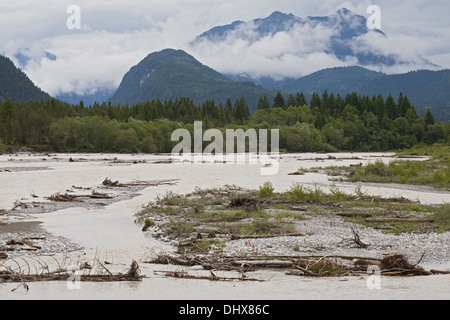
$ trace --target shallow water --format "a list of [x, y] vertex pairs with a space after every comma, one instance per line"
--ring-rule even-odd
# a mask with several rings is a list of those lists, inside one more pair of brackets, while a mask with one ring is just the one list
[[[8, 168], [9, 172], [0, 172], [0, 209], [11, 209], [17, 200], [30, 201], [45, 201], [45, 197], [74, 187], [98, 187], [106, 177], [122, 182], [175, 179], [179, 179], [178, 185], [149, 187], [139, 192], [138, 196], [100, 208], [70, 208], [56, 212], [35, 215], [34, 219], [43, 222], [42, 227], [53, 234], [64, 237], [83, 247], [87, 257], [97, 255], [103, 258], [113, 260], [115, 264], [129, 265], [133, 259], [142, 261], [156, 250], [171, 250], [167, 246], [145, 236], [134, 222], [134, 216], [143, 206], [168, 190], [185, 193], [193, 191], [197, 187], [221, 187], [226, 184], [255, 189], [269, 179], [278, 191], [286, 190], [296, 182], [311, 185], [316, 184], [325, 190], [331, 185], [326, 175], [312, 173], [301, 176], [289, 176], [288, 174], [303, 168], [364, 163], [378, 159], [389, 162], [391, 154], [334, 154], [335, 159], [329, 159], [328, 155], [306, 154], [282, 155], [278, 174], [271, 176], [260, 176], [260, 165], [200, 164], [157, 164], [153, 162], [170, 158], [166, 155], [34, 155], [0, 156], [0, 169]], [[11, 291], [17, 284], [0, 284], [0, 299], [9, 299], [174, 299], [270, 299], [274, 300], [293, 299], [450, 299], [449, 276], [436, 276], [421, 278], [382, 278], [381, 290], [368, 290], [366, 278], [324, 279], [309, 279], [286, 276], [281, 273], [264, 272], [255, 274], [258, 278], [271, 281], [259, 283], [223, 283], [193, 280], [169, 279], [154, 275], [153, 270], [165, 270], [165, 266], [156, 266], [140, 263], [142, 273], [149, 277], [140, 283], [81, 283], [81, 290], [69, 290], [66, 283], [30, 283], [30, 291], [21, 290]], [[450, 201], [450, 194], [430, 188], [361, 184], [363, 192], [386, 197], [403, 197], [429, 204], [440, 204]], [[337, 183], [337, 187], [348, 192], [354, 192], [356, 184]], [[450, 256], [448, 264], [437, 266], [442, 270], [450, 269]], [[70, 157], [83, 160], [79, 162], [69, 162]], [[127, 163], [113, 163], [115, 158]], [[38, 199], [31, 198], [33, 193]]]

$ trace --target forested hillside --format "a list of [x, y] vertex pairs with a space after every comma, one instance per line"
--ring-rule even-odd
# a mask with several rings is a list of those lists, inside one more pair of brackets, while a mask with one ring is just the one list
[[424, 115], [430, 107], [433, 114], [437, 120], [446, 122], [450, 120], [450, 70], [433, 71], [425, 70], [415, 71], [403, 74], [398, 74], [388, 75], [359, 67], [342, 67], [338, 68], [324, 69], [307, 76], [280, 84], [280, 89], [289, 92], [303, 92], [308, 100], [314, 92], [322, 92], [326, 91], [344, 95], [354, 92], [364, 95], [372, 96], [382, 94], [385, 98], [390, 94], [396, 97], [401, 93], [408, 96], [411, 103], [415, 105], [418, 114]]
[[235, 100], [243, 96], [251, 106], [255, 106], [260, 96], [265, 94], [273, 96], [276, 92], [257, 86], [252, 83], [237, 82], [202, 64], [193, 57], [185, 52], [180, 50], [167, 49], [162, 51], [153, 53], [148, 56], [126, 74], [111, 101], [118, 104], [134, 104], [156, 99], [166, 100], [182, 96], [188, 96], [197, 103], [201, 103], [207, 99], [213, 100], [217, 103], [225, 103], [228, 98]]
[[16, 68], [12, 61], [8, 58], [0, 56], [0, 102], [1, 102], [7, 99], [11, 99], [15, 101], [47, 100], [51, 98], [49, 95], [38, 88], [33, 83], [20, 69]]
[[225, 104], [218, 104], [211, 100], [206, 100], [201, 104], [197, 104], [190, 98], [169, 99], [164, 101], [158, 99], [130, 106], [122, 106], [109, 103], [98, 104], [88, 107], [81, 103], [72, 106], [53, 99], [46, 102], [26, 102], [16, 103], [8, 99], [0, 105], [0, 150], [4, 151], [10, 146], [30, 146], [38, 150], [46, 149], [61, 152], [170, 152], [176, 143], [171, 141], [171, 134], [175, 129], [185, 128], [193, 132], [193, 122], [197, 120], [203, 121], [204, 130], [211, 128], [225, 129], [229, 128], [280, 129], [280, 147], [283, 151], [294, 152], [336, 151], [340, 150], [361, 151], [383, 151], [409, 148], [418, 143], [432, 144], [436, 142], [448, 141], [450, 133], [450, 124], [437, 123], [429, 111], [424, 117], [419, 117], [407, 97], [402, 95], [395, 99], [390, 95], [385, 98], [381, 95], [371, 98], [354, 93], [343, 97], [325, 91], [322, 95], [314, 94], [311, 100], [307, 101], [302, 93], [292, 94], [287, 101], [280, 92], [272, 101], [266, 97], [260, 97], [257, 111], [251, 114], [247, 103], [243, 97], [234, 101], [229, 98]]

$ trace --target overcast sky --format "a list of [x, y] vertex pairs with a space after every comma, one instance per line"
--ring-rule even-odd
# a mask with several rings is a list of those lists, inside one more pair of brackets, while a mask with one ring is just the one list
[[[189, 49], [188, 44], [197, 36], [215, 26], [228, 24], [236, 20], [247, 21], [268, 16], [274, 11], [280, 11], [301, 17], [330, 15], [345, 7], [360, 15], [367, 16], [367, 7], [372, 4], [381, 7], [382, 29], [389, 37], [391, 45], [402, 51], [414, 52], [445, 68], [450, 68], [450, 1], [438, 0], [356, 1], [328, 0], [324, 1], [274, 0], [104, 0], [97, 1], [86, 0], [0, 0], [0, 53], [13, 59], [16, 52], [24, 52], [34, 58], [25, 71], [34, 82], [44, 90], [54, 95], [65, 92], [87, 93], [103, 87], [116, 88], [126, 72], [151, 52], [167, 48]], [[71, 4], [81, 8], [81, 30], [69, 30], [66, 23], [70, 15], [66, 11]], [[219, 63], [220, 59], [195, 56], [202, 62], [222, 72], [229, 67]], [[329, 65], [312, 65], [310, 61], [305, 61], [305, 70], [313, 72], [312, 68], [320, 69]], [[44, 59], [45, 50], [59, 57], [55, 62]], [[261, 69], [266, 67], [261, 58]]]

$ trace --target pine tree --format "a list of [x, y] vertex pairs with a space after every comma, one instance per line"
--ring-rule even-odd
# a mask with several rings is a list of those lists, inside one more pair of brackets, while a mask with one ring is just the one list
[[258, 109], [264, 110], [265, 109], [269, 109], [271, 107], [270, 102], [266, 95], [262, 96], [264, 97], [260, 97], [258, 104]]
[[397, 107], [394, 99], [390, 93], [386, 100], [385, 105], [386, 110], [387, 114], [391, 120], [394, 120], [397, 116]]
[[296, 106], [303, 106], [308, 105], [305, 97], [303, 93], [297, 93], [296, 98]]
[[289, 97], [287, 105], [287, 107], [294, 107], [298, 106], [296, 104], [296, 99], [294, 95], [292, 94], [290, 94]]
[[285, 100], [281, 92], [278, 92], [275, 97], [274, 100], [273, 108], [282, 108], [284, 109], [286, 105], [285, 104]]
[[383, 118], [386, 112], [385, 101], [382, 95], [380, 94], [379, 94], [376, 99], [376, 104], [375, 109], [376, 107], [376, 113], [378, 117], [378, 118], [380, 122]]
[[313, 109], [316, 107], [320, 107], [321, 103], [321, 100], [319, 95], [315, 92], [312, 95], [312, 96], [310, 104], [310, 108]]
[[427, 113], [425, 115], [425, 125], [427, 126], [436, 124], [435, 123], [435, 119], [432, 113], [430, 108], [428, 108]]
[[233, 110], [233, 106], [230, 98], [228, 98], [226, 103], [225, 110], [225, 118], [227, 123], [232, 123], [234, 121]]

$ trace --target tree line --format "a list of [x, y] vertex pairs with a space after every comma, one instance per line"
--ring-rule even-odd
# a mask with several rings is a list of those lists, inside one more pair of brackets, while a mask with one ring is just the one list
[[418, 143], [432, 144], [436, 142], [449, 141], [450, 125], [435, 121], [430, 109], [423, 118], [418, 115], [407, 97], [401, 94], [396, 100], [390, 95], [385, 99], [382, 95], [371, 97], [363, 96], [353, 93], [343, 97], [325, 91], [322, 95], [314, 93], [308, 102], [302, 93], [285, 97], [279, 92], [271, 102], [266, 96], [260, 97], [256, 112], [252, 113], [244, 98], [217, 104], [212, 100], [206, 100], [201, 104], [195, 104], [192, 98], [184, 97], [162, 101], [158, 99], [135, 105], [116, 105], [109, 102], [87, 106], [81, 101], [78, 105], [70, 105], [55, 99], [44, 101], [18, 102], [7, 100], [0, 105], [0, 153], [13, 146], [28, 146], [39, 150], [46, 149], [58, 152], [143, 152], [147, 153], [170, 152], [176, 143], [171, 141], [171, 135], [174, 130], [184, 127], [193, 133], [194, 121], [203, 121], [203, 128], [234, 129], [280, 129], [280, 147], [283, 151], [296, 152], [336, 151], [340, 150], [355, 151], [383, 151], [409, 148]]

